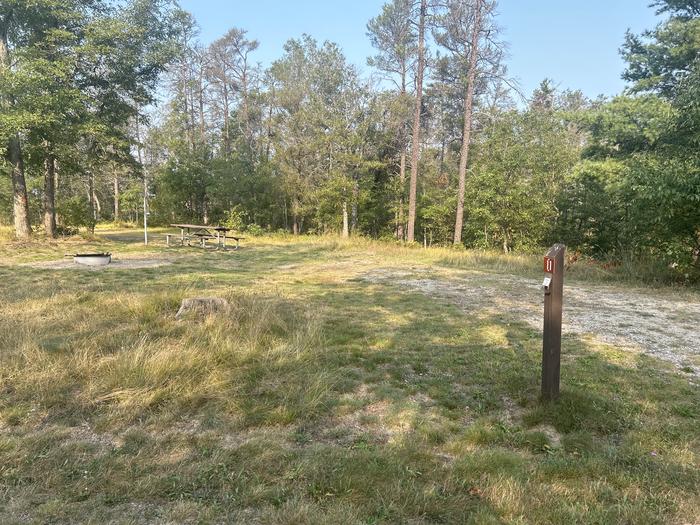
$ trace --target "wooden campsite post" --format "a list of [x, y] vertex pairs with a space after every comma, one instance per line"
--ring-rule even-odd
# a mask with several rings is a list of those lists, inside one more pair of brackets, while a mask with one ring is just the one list
[[562, 244], [555, 244], [550, 249], [544, 259], [544, 268], [545, 276], [543, 284], [544, 292], [544, 318], [542, 368], [542, 399], [547, 400], [552, 400], [559, 397], [560, 383], [560, 364], [561, 342], [563, 297], [564, 259], [566, 247]]

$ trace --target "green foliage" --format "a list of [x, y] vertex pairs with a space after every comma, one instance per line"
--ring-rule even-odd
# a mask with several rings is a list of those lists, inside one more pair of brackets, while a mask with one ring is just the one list
[[[169, 0], [130, 0], [114, 3], [92, 0], [10, 2], [0, 5], [12, 65], [0, 74], [0, 141], [19, 134], [26, 168], [32, 221], [42, 221], [44, 160], [57, 158], [59, 208], [72, 208], [92, 187], [104, 220], [116, 219], [113, 192], [118, 188], [121, 217], [135, 222], [142, 214], [144, 181], [150, 193], [151, 223], [164, 225], [175, 221], [225, 223], [240, 230], [309, 233], [341, 232], [347, 218], [349, 234], [387, 238], [399, 236], [406, 217], [416, 46], [416, 2], [392, 0], [367, 25], [367, 35], [376, 52], [367, 62], [394, 85], [377, 85], [363, 78], [334, 42], [318, 42], [308, 35], [287, 41], [282, 56], [265, 70], [254, 61], [258, 44], [244, 29], [232, 28], [206, 48], [197, 41], [196, 20]], [[653, 5], [663, 18], [657, 27], [640, 35], [628, 35], [623, 49], [630, 89], [615, 99], [590, 101], [577, 91], [558, 91], [554, 80], [544, 79], [523, 108], [510, 99], [498, 50], [484, 41], [480, 71], [495, 70], [477, 77], [462, 240], [466, 246], [507, 251], [538, 251], [554, 241], [564, 241], [583, 256], [608, 261], [650, 260], [650, 268], [671, 267], [679, 279], [695, 279], [700, 265], [699, 182], [700, 110], [699, 19], [696, 1], [658, 0]], [[468, 36], [472, 13], [467, 1], [432, 6], [434, 66], [425, 86], [418, 192], [417, 240], [431, 245], [450, 244], [453, 234], [469, 55]], [[7, 176], [0, 180], [0, 220], [9, 221], [12, 202]], [[155, 113], [148, 107], [160, 86], [167, 100]], [[159, 83], [167, 70], [167, 84]]]
[[262, 227], [254, 223], [247, 225], [244, 231], [249, 235], [255, 237], [261, 236], [265, 234], [266, 232]]
[[167, 218], [173, 218], [179, 221], [193, 221], [200, 220], [207, 211], [208, 204], [207, 199], [208, 190], [212, 185], [212, 165], [209, 151], [203, 144], [191, 151], [187, 149], [182, 150], [179, 155], [170, 159], [160, 170], [156, 175], [155, 180], [158, 195], [151, 205], [158, 217]]
[[557, 222], [554, 237], [560, 239], [571, 249], [602, 257], [620, 252], [621, 244], [630, 238], [625, 230], [624, 209], [626, 201], [620, 187], [629, 169], [620, 161], [609, 159], [602, 161], [584, 161], [578, 164], [566, 178], [562, 192], [558, 195], [556, 204], [561, 213]]
[[499, 115], [499, 120], [487, 131], [483, 143], [476, 148], [474, 165], [467, 186], [466, 238], [475, 244], [485, 247], [498, 247], [508, 251], [513, 249], [530, 250], [541, 246], [547, 242], [558, 212], [555, 201], [564, 186], [563, 181], [578, 159], [580, 152], [580, 139], [576, 130], [559, 110], [534, 108], [526, 112], [511, 112]]
[[601, 158], [612, 157], [622, 158], [630, 154], [655, 148], [667, 138], [676, 114], [671, 104], [656, 95], [646, 95], [636, 97], [620, 96], [590, 111], [579, 114], [580, 121], [590, 134], [588, 143], [583, 153], [585, 157]]
[[10, 177], [6, 175], [2, 160], [0, 163], [0, 224], [9, 224], [12, 219], [12, 189]]
[[246, 224], [247, 220], [246, 214], [239, 206], [235, 206], [227, 212], [223, 221], [224, 225], [236, 231], [244, 231]]
[[668, 98], [676, 96], [680, 85], [689, 77], [696, 66], [700, 52], [700, 9], [694, 0], [660, 0], [655, 3], [659, 8], [659, 13], [671, 13], [670, 17], [654, 29], [644, 32], [641, 36], [628, 33], [622, 53], [629, 66], [622, 77], [633, 83], [632, 88], [634, 92], [654, 92]]
[[95, 221], [89, 200], [83, 196], [76, 196], [62, 200], [59, 204], [57, 211], [61, 218], [63, 225], [69, 228], [74, 228], [85, 227], [91, 230], [95, 225]]
[[454, 212], [456, 208], [456, 191], [451, 187], [444, 188], [434, 187], [429, 190], [424, 192], [420, 200], [420, 218], [419, 229], [427, 239], [427, 244], [450, 245], [454, 230]]
[[631, 202], [629, 220], [640, 237], [640, 244], [646, 249], [657, 252], [686, 275], [693, 270], [697, 271], [697, 260], [693, 261], [693, 256], [697, 256], [697, 249], [700, 245], [700, 162], [697, 156], [689, 156], [681, 157], [672, 150], [658, 154], [637, 155], [630, 159], [630, 177], [624, 189], [635, 197]]
[[410, 0], [393, 0], [384, 4], [380, 14], [367, 23], [367, 34], [372, 45], [377, 51], [376, 55], [368, 58], [368, 65], [377, 68], [392, 79], [401, 93], [406, 91], [412, 62], [417, 54], [417, 43], [418, 37], [415, 25], [412, 22], [414, 11], [414, 3]]
[[661, 13], [670, 13], [670, 17], [654, 29], [639, 36], [628, 34], [623, 54], [629, 65], [624, 77], [634, 83], [630, 91], [644, 95], [618, 97], [582, 115], [580, 121], [589, 133], [589, 140], [583, 155], [596, 161], [583, 161], [572, 174], [558, 201], [561, 212], [556, 232], [559, 237], [583, 252], [618, 258], [652, 258], [671, 267], [682, 280], [697, 279], [700, 275], [700, 157], [697, 152], [700, 123], [699, 89], [700, 69], [697, 57], [700, 50], [700, 14], [695, 2], [660, 0], [655, 3]]
[[[30, 194], [30, 207], [34, 221], [39, 220], [45, 190], [42, 180], [45, 160], [55, 158], [60, 174], [58, 201], [84, 192], [83, 182], [87, 173], [95, 193], [95, 201], [108, 201], [107, 192], [115, 175], [127, 180], [139, 171], [130, 149], [140, 138], [132, 135], [131, 125], [143, 117], [143, 107], [152, 103], [162, 74], [178, 52], [176, 40], [180, 31], [181, 10], [171, 0], [131, 0], [116, 3], [103, 0], [40, 0], [29, 2], [10, 0], [0, 5], [0, 78], [0, 150], [4, 152], [10, 137], [19, 137], [29, 187], [36, 188]], [[73, 208], [75, 203], [70, 201], [65, 207]]]
[[697, 62], [688, 77], [680, 84], [678, 91], [678, 95], [673, 102], [676, 113], [675, 125], [672, 131], [673, 143], [697, 150], [700, 145], [700, 62]]

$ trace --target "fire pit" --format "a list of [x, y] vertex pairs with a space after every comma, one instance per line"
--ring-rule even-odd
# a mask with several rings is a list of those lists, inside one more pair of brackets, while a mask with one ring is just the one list
[[93, 253], [91, 254], [75, 254], [72, 256], [75, 263], [84, 265], [89, 266], [105, 266], [111, 263], [111, 253]]

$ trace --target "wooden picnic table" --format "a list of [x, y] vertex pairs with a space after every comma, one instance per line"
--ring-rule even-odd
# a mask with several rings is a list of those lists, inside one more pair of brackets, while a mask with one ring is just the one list
[[[221, 248], [226, 249], [226, 240], [231, 239], [236, 241], [236, 245], [234, 249], [238, 249], [240, 240], [245, 239], [239, 236], [229, 235], [233, 228], [222, 226], [187, 224], [172, 224], [169, 226], [181, 229], [180, 240], [182, 246], [187, 242], [190, 246], [192, 240], [196, 239], [202, 247], [206, 247], [206, 241], [210, 239], [215, 239], [217, 243], [217, 248]], [[166, 242], [169, 247], [171, 238], [172, 234], [166, 234]]]

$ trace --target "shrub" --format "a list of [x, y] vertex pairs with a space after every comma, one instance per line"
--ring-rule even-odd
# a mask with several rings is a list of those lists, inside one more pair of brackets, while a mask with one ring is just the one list
[[249, 224], [245, 229], [246, 233], [252, 236], [261, 236], [265, 234], [266, 233], [264, 228], [263, 228], [257, 224]]
[[85, 196], [76, 196], [62, 201], [57, 207], [57, 212], [61, 220], [62, 227], [73, 228], [86, 227], [91, 229], [95, 227], [95, 221], [89, 201]]
[[237, 231], [241, 231], [244, 229], [247, 216], [247, 214], [238, 204], [226, 212], [225, 217], [223, 223], [225, 226]]
[[78, 234], [78, 232], [77, 228], [75, 228], [63, 225], [57, 225], [56, 228], [56, 235], [64, 237], [73, 236]]

